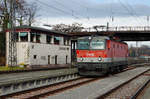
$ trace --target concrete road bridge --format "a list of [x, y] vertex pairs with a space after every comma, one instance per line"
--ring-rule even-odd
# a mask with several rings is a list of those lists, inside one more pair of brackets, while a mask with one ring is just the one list
[[80, 37], [83, 36], [87, 36], [95, 34], [96, 35], [100, 35], [114, 37], [118, 38], [122, 41], [150, 41], [150, 26], [138, 26], [134, 27], [128, 26], [110, 27], [103, 27], [105, 26], [97, 28], [93, 29], [95, 28], [90, 28], [82, 29], [82, 31], [80, 32], [74, 32], [70, 33], [73, 37], [74, 38]]

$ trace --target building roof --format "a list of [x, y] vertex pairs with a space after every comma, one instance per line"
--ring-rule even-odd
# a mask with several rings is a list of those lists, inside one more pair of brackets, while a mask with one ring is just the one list
[[48, 33], [55, 34], [67, 36], [71, 36], [69, 34], [57, 31], [52, 30], [39, 27], [27, 26], [17, 26], [19, 27], [14, 28], [18, 30], [23, 29], [31, 29], [29, 30], [34, 31], [45, 32]]

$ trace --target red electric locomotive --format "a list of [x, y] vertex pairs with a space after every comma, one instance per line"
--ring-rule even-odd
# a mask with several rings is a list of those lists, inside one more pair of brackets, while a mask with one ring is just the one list
[[119, 42], [114, 40], [110, 40], [108, 37], [104, 36], [90, 36], [86, 37], [82, 37], [78, 38], [77, 43], [77, 48], [76, 52], [77, 56], [77, 65], [79, 72], [80, 75], [91, 76], [98, 76], [106, 74], [112, 72], [122, 70], [126, 67], [127, 63], [128, 51], [128, 46], [127, 44], [123, 42]]

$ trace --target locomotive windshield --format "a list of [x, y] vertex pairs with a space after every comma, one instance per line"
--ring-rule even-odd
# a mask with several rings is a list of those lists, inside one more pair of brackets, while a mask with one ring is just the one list
[[90, 46], [89, 41], [88, 39], [80, 39], [79, 41], [78, 39], [77, 48], [80, 49], [89, 49], [89, 44]]
[[92, 50], [97, 49], [105, 49], [105, 40], [104, 39], [100, 39], [96, 37], [95, 37], [91, 39], [88, 38], [78, 39], [77, 44], [77, 49], [82, 49], [80, 50], [84, 49], [82, 50], [87, 49], [92, 49], [90, 50], [94, 49]]
[[91, 47], [90, 45], [91, 49], [105, 49], [105, 41], [104, 40], [100, 40], [96, 39], [98, 40], [93, 39], [91, 42]]

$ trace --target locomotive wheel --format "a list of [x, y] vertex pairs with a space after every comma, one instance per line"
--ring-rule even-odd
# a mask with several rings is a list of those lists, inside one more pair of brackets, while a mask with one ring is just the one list
[[105, 74], [107, 77], [110, 73], [110, 68], [108, 68]]
[[123, 71], [123, 69], [124, 69], [122, 65], [119, 67], [120, 72], [121, 71]]
[[108, 71], [111, 75], [113, 72], [113, 68], [110, 67]]
[[119, 66], [115, 66], [113, 70], [113, 73], [117, 73], [121, 70], [119, 70]]

